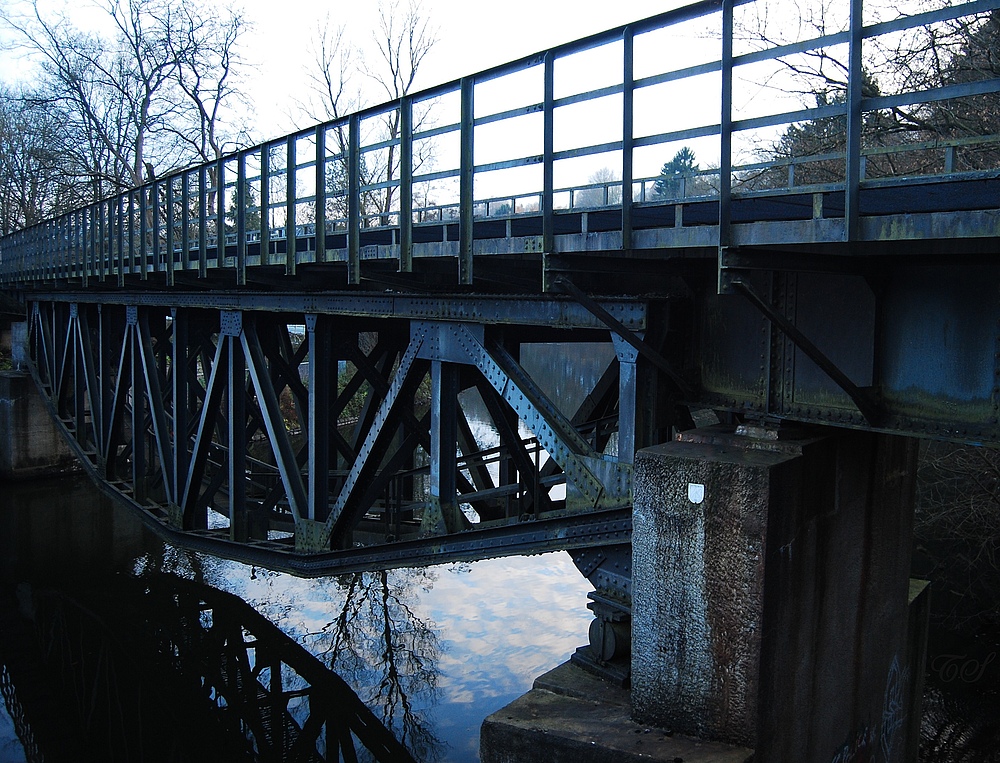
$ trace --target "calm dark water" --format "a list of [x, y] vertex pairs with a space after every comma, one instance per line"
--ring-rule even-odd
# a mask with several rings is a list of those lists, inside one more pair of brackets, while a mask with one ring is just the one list
[[[185, 744], [215, 721], [179, 712], [181, 708], [198, 706], [198, 692], [174, 695], [165, 689], [159, 664], [146, 664], [142, 647], [130, 640], [128, 623], [140, 620], [154, 632], [172, 627], [141, 601], [146, 582], [161, 572], [234, 594], [347, 682], [357, 695], [421, 761], [465, 763], [478, 760], [479, 727], [485, 717], [527, 691], [535, 677], [561, 663], [586, 639], [591, 617], [585, 598], [591, 587], [564, 553], [306, 580], [179, 550], [157, 540], [126, 510], [102, 498], [86, 478], [67, 478], [0, 486], [0, 763], [30, 761], [244, 760], [221, 741]], [[944, 627], [936, 616], [930, 636], [922, 730], [922, 761], [1000, 763], [1000, 637], [994, 628]], [[526, 368], [569, 415], [608, 363], [610, 347], [577, 347], [571, 374], [562, 349], [536, 345], [521, 358]], [[100, 694], [45, 667], [66, 655], [113, 678]], [[143, 733], [122, 743], [91, 732], [117, 703], [120, 719], [142, 717]], [[475, 418], [476, 398], [463, 399], [480, 445], [491, 446], [496, 433]], [[70, 620], [69, 611], [80, 612], [103, 636], [50, 627]], [[916, 573], [938, 581], [938, 590], [962, 589], [938, 567], [922, 570], [918, 553]], [[47, 620], [41, 615], [51, 601], [70, 602], [75, 609], [55, 608]], [[947, 564], [964, 554], [940, 553]]]
[[[59, 747], [75, 749], [74, 760], [200, 759], [199, 749], [167, 754], [163, 748], [184, 745], [152, 724], [139, 742], [95, 742], [115, 749], [83, 749], [94, 705], [142, 704], [158, 690], [143, 686], [143, 676], [155, 670], [141, 662], [141, 649], [128, 641], [131, 629], [122, 612], [149, 612], [119, 585], [123, 579], [147, 578], [154, 573], [167, 573], [233, 593], [341, 676], [420, 761], [478, 761], [479, 728], [484, 718], [527, 691], [535, 677], [563, 662], [585, 641], [592, 616], [586, 607], [590, 586], [564, 553], [306, 580], [175, 549], [160, 542], [127, 511], [102, 498], [86, 479], [72, 479], [0, 486], [0, 613], [6, 638], [0, 638], [0, 663], [11, 668], [0, 674], [5, 700], [0, 711], [0, 761], [57, 760]], [[572, 414], [614, 357], [610, 344], [583, 344], [569, 349], [555, 345], [526, 345], [521, 359], [526, 369], [568, 416]], [[79, 677], [52, 679], [38, 663], [55, 663], [60, 653], [71, 666], [88, 661], [86, 650], [96, 654], [128, 652], [139, 662], [94, 668], [108, 673], [135, 670], [117, 689], [109, 678], [95, 688]], [[484, 448], [495, 444], [496, 434], [472, 398], [463, 400], [473, 429]], [[79, 612], [104, 635], [81, 634], [68, 627], [53, 636], [44, 630], [76, 618]], [[27, 653], [24, 642], [33, 639], [75, 643], [61, 651], [49, 645], [43, 657]], [[49, 742], [46, 757], [46, 730], [80, 727], [79, 740]], [[32, 696], [39, 691], [54, 693], [68, 702], [45, 703]], [[65, 716], [32, 722], [23, 715], [29, 706], [37, 714]], [[144, 717], [172, 713], [168, 704], [143, 710]], [[134, 713], [118, 712], [120, 725], [139, 724]], [[55, 612], [40, 626], [45, 607]], [[98, 701], [86, 693], [108, 695]]]
[[[25, 601], [54, 589], [80, 602], [110, 580], [164, 571], [236, 594], [343, 677], [357, 694], [424, 761], [476, 761], [480, 726], [485, 717], [528, 690], [534, 678], [562, 662], [585, 641], [591, 616], [585, 606], [589, 585], [564, 553], [306, 580], [166, 547], [142, 528], [129, 512], [104, 501], [85, 478], [66, 478], [37, 483], [5, 484], [0, 489], [0, 616], [5, 637], [0, 640], [0, 662], [20, 665], [20, 676], [25, 675], [23, 644], [12, 643], [23, 633]], [[19, 720], [7, 701], [0, 708], [0, 762], [60, 758], [27, 754], [18, 736]], [[39, 750], [45, 751], [44, 730], [58, 725], [56, 718], [29, 724]], [[96, 615], [110, 622], [136, 605], [123, 601]], [[110, 760], [106, 750], [81, 750], [74, 760]], [[155, 749], [133, 751], [119, 760], [162, 759]], [[22, 697], [37, 691], [67, 691], [30, 685], [13, 685]], [[120, 647], [142, 657], [125, 642]]]

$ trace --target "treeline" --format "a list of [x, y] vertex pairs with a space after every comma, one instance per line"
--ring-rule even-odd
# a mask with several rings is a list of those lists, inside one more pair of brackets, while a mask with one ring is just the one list
[[240, 77], [244, 68], [239, 44], [249, 25], [240, 12], [188, 0], [102, 0], [99, 6], [106, 33], [81, 30], [66, 16], [45, 15], [36, 0], [29, 15], [8, 18], [30, 58], [39, 63], [32, 81], [0, 92], [0, 233], [6, 233], [58, 213], [135, 186], [187, 164], [214, 159], [247, 139], [233, 115], [241, 105]]
[[[250, 67], [243, 54], [251, 24], [241, 11], [225, 5], [193, 0], [95, 0], [102, 32], [83, 30], [67, 15], [54, 15], [32, 0], [26, 14], [4, 18], [33, 67], [31, 79], [16, 86], [0, 86], [0, 236], [164, 176], [188, 165], [212, 161], [254, 141], [248, 85]], [[411, 90], [419, 67], [438, 39], [418, 0], [377, 0], [367, 57], [361, 45], [366, 35], [326, 24], [306, 35], [311, 60], [301, 77], [309, 89], [307, 103], [287, 103], [308, 124], [337, 118], [368, 105], [373, 100], [397, 99]], [[382, 155], [372, 155], [362, 169], [364, 183], [375, 184], [398, 177], [399, 152], [390, 148]], [[390, 186], [366, 197], [365, 211], [386, 212], [394, 205], [393, 190]], [[398, 137], [399, 115], [391, 115], [371, 127], [381, 141]], [[344, 185], [342, 166], [332, 162], [330, 184]], [[340, 129], [334, 134], [345, 149], [347, 135]], [[424, 153], [417, 154], [415, 164], [430, 160]], [[427, 116], [421, 111], [414, 119], [418, 123]]]
[[[866, 40], [862, 96], [866, 98], [889, 94], [967, 87], [968, 92], [955, 97], [864, 112], [861, 135], [865, 178], [891, 177], [995, 169], [1000, 166], [1000, 142], [982, 138], [1000, 135], [1000, 94], [973, 85], [1000, 77], [1000, 10], [914, 28], [901, 36]], [[740, 180], [746, 189], [785, 187], [793, 176], [795, 186], [839, 182], [845, 178], [844, 152], [847, 140], [847, 119], [842, 115], [790, 125], [776, 141], [765, 143], [758, 152], [759, 160], [774, 162], [779, 166], [747, 173]], [[779, 61], [805, 102], [820, 107], [846, 103], [848, 66], [844, 52], [819, 49]], [[762, 46], [781, 43], [768, 35], [764, 24], [747, 31], [747, 36]], [[821, 13], [800, 17], [799, 24], [813, 23], [816, 34], [827, 34]], [[793, 160], [814, 157], [814, 161], [796, 162], [791, 176], [787, 165]], [[945, 3], [935, 0], [926, 4], [928, 8], [939, 8]]]

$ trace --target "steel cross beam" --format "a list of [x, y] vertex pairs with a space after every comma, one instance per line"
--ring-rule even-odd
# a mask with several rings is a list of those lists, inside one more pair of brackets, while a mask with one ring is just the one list
[[[613, 362], [574, 417], [565, 416], [516, 359], [520, 343], [537, 338], [538, 325], [514, 322], [511, 314], [496, 324], [389, 317], [345, 318], [331, 314], [36, 301], [30, 310], [33, 371], [55, 416], [84, 462], [105, 490], [141, 510], [151, 525], [193, 543], [232, 543], [249, 553], [296, 556], [345, 553], [361, 544], [375, 559], [427, 559], [427, 548], [475, 548], [476, 538], [510, 527], [510, 540], [481, 546], [490, 556], [525, 547], [520, 522], [572, 522], [629, 505], [631, 449], [646, 444], [634, 433], [639, 396], [629, 388], [636, 374], [618, 375], [619, 363]], [[481, 397], [500, 445], [478, 442], [462, 400], [466, 392]], [[603, 454], [612, 432], [623, 431], [622, 453]], [[551, 545], [559, 530], [545, 531], [536, 542]], [[611, 348], [613, 335], [604, 327], [604, 340]]]

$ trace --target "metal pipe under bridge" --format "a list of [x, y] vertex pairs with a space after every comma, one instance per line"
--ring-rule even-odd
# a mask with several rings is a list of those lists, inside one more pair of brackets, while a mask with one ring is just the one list
[[[734, 37], [734, 16], [753, 0], [708, 0], [568, 44], [182, 171], [0, 239], [0, 284], [26, 306], [33, 373], [61, 427], [103, 489], [131, 504], [170, 541], [304, 575], [569, 548], [603, 596], [605, 636], [632, 595], [633, 468], [639, 452], [710, 421], [781, 442], [789, 425], [829, 434], [844, 431], [1000, 445], [1000, 131], [886, 134], [884, 114], [960, 104], [983, 112], [1000, 101], [1000, 79], [988, 70], [979, 77], [877, 95], [864, 88], [865, 48], [910, 30], [997, 14], [1000, 1], [978, 0], [866, 25], [861, 0], [852, 0], [849, 28], [817, 38], [745, 52]], [[838, 47], [846, 52], [844, 97], [813, 108], [745, 115], [733, 98], [755, 67]], [[604, 342], [611, 361], [575, 410], [562, 410], [526, 369], [521, 357], [529, 344]], [[679, 70], [636, 68], [637, 51], [691, 24], [711, 30], [713, 56]], [[668, 184], [634, 171], [640, 156], [701, 140], [718, 149], [718, 167], [677, 174]], [[643, 101], [692, 82], [715, 106], [710, 121], [683, 126], [667, 108], [653, 126], [635, 118]], [[821, 150], [748, 161], [750, 141], [812, 125], [838, 137]], [[566, 65], [589, 54], [612, 56], [619, 68], [588, 90], [570, 82]], [[618, 180], [559, 185], [564, 168], [593, 156], [620, 170]], [[577, 108], [598, 108], [612, 137], [590, 143], [571, 116]], [[499, 442], [480, 444], [466, 417], [470, 397], [486, 409]], [[482, 195], [505, 172], [531, 179], [514, 193]], [[431, 170], [415, 157], [434, 142], [455, 147]], [[391, 153], [402, 158], [397, 172], [373, 179], [363, 171]], [[387, 115], [400, 121], [398, 137], [373, 139], [370, 124]], [[527, 134], [498, 153], [495, 135]], [[519, 95], [496, 108], [488, 95], [498, 90]]]

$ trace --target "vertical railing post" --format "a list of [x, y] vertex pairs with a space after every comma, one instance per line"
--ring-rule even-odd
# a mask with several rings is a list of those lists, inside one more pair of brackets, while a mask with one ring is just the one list
[[544, 57], [543, 141], [543, 179], [542, 210], [543, 224], [542, 247], [544, 253], [548, 254], [554, 252], [554, 53], [549, 49]]
[[152, 219], [152, 254], [153, 258], [152, 269], [156, 273], [160, 268], [161, 252], [161, 210], [160, 199], [161, 195], [162, 181], [154, 181], [151, 187]]
[[474, 172], [474, 78], [466, 77], [461, 80], [461, 111], [460, 132], [461, 140], [460, 163], [460, 236], [459, 259], [459, 284], [471, 285], [473, 281]]
[[399, 272], [412, 272], [412, 256], [413, 236], [412, 232], [413, 214], [413, 105], [411, 96], [404, 96], [400, 102], [400, 190], [399, 243]]
[[149, 195], [153, 189], [152, 185], [140, 187], [139, 209], [140, 221], [140, 231], [139, 236], [140, 240], [139, 265], [141, 272], [140, 276], [143, 281], [148, 280], [148, 255], [147, 242], [149, 235], [150, 229], [148, 217], [149, 213]]
[[845, 241], [853, 241], [857, 239], [859, 218], [859, 193], [862, 174], [861, 139], [862, 128], [863, 68], [862, 61], [863, 35], [863, 0], [851, 0], [850, 17], [849, 65], [848, 80], [847, 105], [846, 165], [845, 172]]
[[90, 258], [92, 272], [96, 280], [103, 281], [99, 260], [99, 246], [101, 231], [101, 217], [99, 204], [92, 204], [89, 208], [89, 224], [88, 235], [90, 247], [89, 259]]
[[207, 251], [208, 247], [207, 236], [208, 201], [208, 166], [204, 164], [199, 168], [198, 177], [198, 216], [199, 220], [198, 227], [198, 278], [207, 278]]
[[[632, 249], [632, 209], [634, 110], [634, 29], [630, 26], [623, 31], [623, 98], [622, 153], [622, 185], [621, 194], [622, 216], [622, 250]], [[605, 190], [605, 205], [609, 202], [606, 185]]]
[[181, 190], [181, 256], [180, 269], [185, 270], [189, 267], [191, 218], [190, 195], [190, 173], [185, 171], [180, 176], [182, 185]]
[[348, 284], [360, 284], [360, 239], [361, 213], [360, 150], [360, 120], [358, 114], [354, 114], [349, 117], [348, 161]]
[[125, 278], [125, 194], [119, 194], [115, 199], [116, 234], [115, 238], [117, 251], [118, 285], [124, 287]]
[[725, 260], [727, 251], [731, 244], [732, 157], [732, 124], [733, 56], [734, 0], [723, 0], [722, 12], [721, 93], [720, 137], [719, 231], [718, 236], [718, 293], [728, 293], [729, 288], [724, 275], [726, 264]]
[[261, 150], [260, 209], [260, 265], [266, 266], [271, 264], [270, 257], [270, 156], [271, 148], [270, 144], [263, 144]]
[[98, 203], [99, 215], [99, 227], [98, 231], [99, 237], [98, 241], [99, 245], [98, 251], [101, 280], [105, 281], [110, 274], [109, 262], [108, 229], [108, 203], [102, 201]]
[[166, 282], [168, 286], [174, 286], [174, 263], [175, 229], [174, 188], [174, 177], [169, 177], [166, 181], [166, 189], [165, 202], [166, 206], [165, 225], [166, 229], [165, 244], [165, 264]]
[[88, 208], [81, 208], [76, 214], [78, 251], [77, 260], [83, 287], [86, 287], [89, 283], [89, 260], [87, 235], [88, 229]]
[[59, 233], [59, 226], [58, 221], [50, 221], [46, 226], [46, 238], [50, 241], [51, 259], [51, 277], [53, 281], [57, 280], [61, 275], [62, 248]]
[[225, 218], [225, 161], [220, 158], [216, 165], [216, 230], [217, 234], [216, 257], [216, 268], [223, 268], [225, 263], [226, 243]]
[[296, 136], [288, 136], [286, 143], [286, 211], [285, 230], [286, 246], [285, 271], [287, 275], [296, 275], [296, 252], [297, 248], [296, 231], [296, 199], [297, 195], [296, 178], [296, 167], [297, 163], [296, 148]]
[[326, 127], [323, 123], [315, 127], [315, 170], [316, 174], [315, 185], [315, 211], [314, 215], [315, 225], [315, 259], [317, 263], [326, 261], [326, 166]]
[[246, 206], [247, 202], [246, 185], [246, 153], [241, 151], [237, 157], [237, 179], [235, 220], [236, 224], [236, 285], [241, 286], [246, 285], [246, 256], [247, 252], [246, 239]]
[[141, 187], [138, 189], [129, 189], [128, 194], [127, 231], [128, 242], [127, 246], [128, 258], [128, 273], [134, 273], [137, 268], [137, 261], [135, 245], [136, 233], [135, 217], [136, 207], [136, 194], [141, 192]]
[[38, 250], [40, 254], [38, 264], [39, 270], [39, 274], [42, 280], [46, 280], [48, 276], [49, 264], [49, 251], [48, 242], [45, 229], [47, 227], [43, 224], [35, 227], [36, 235], [38, 243]]

